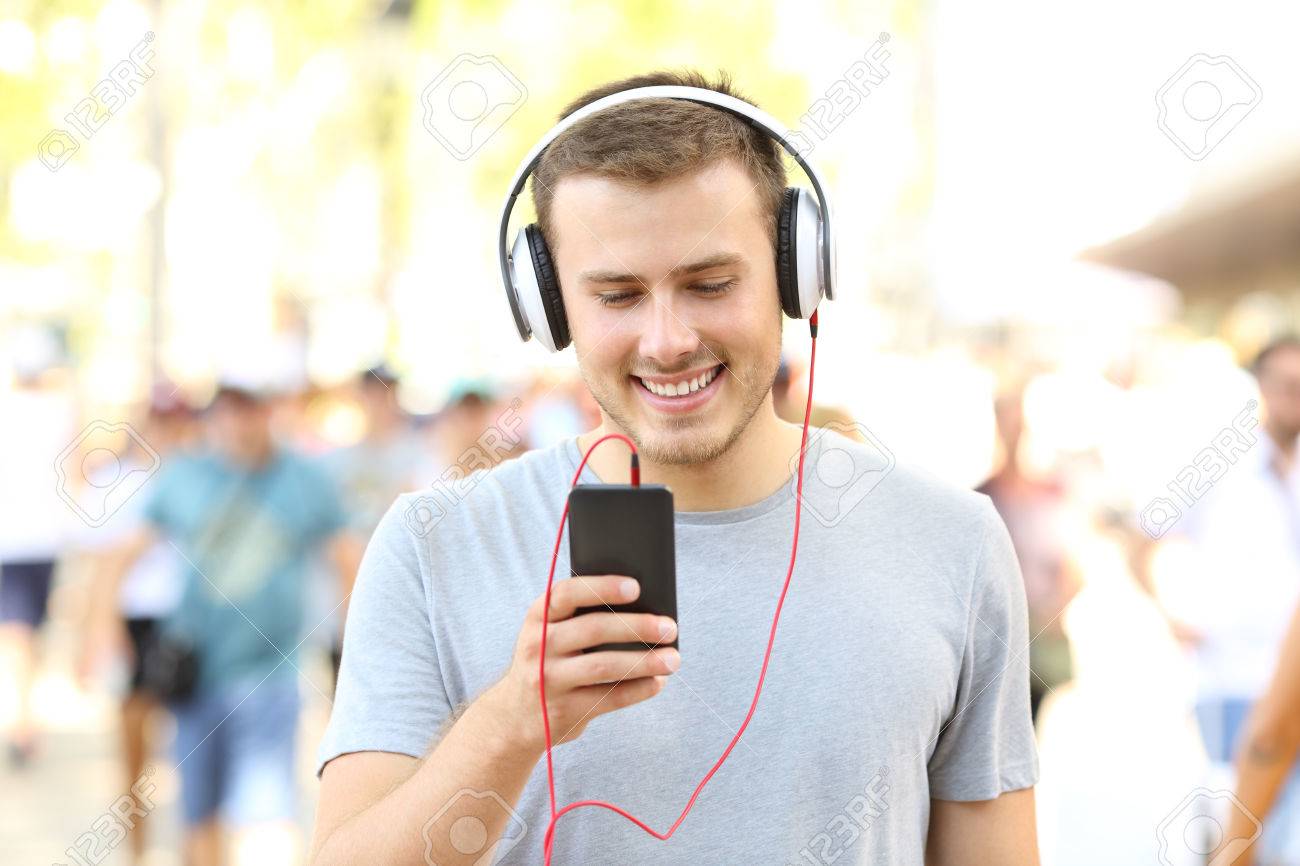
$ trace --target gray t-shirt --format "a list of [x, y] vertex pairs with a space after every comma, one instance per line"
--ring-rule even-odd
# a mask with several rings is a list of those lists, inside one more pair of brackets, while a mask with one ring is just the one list
[[[987, 498], [898, 465], [870, 446], [828, 430], [810, 438], [798, 558], [763, 689], [752, 723], [671, 839], [661, 842], [607, 809], [583, 808], [562, 816], [555, 831], [554, 864], [922, 864], [931, 799], [982, 800], [1034, 785], [1039, 771], [1029, 710], [1026, 609], [1022, 581], [1007, 531]], [[574, 438], [467, 478], [453, 508], [442, 494], [406, 494], [390, 509], [369, 545], [350, 607], [343, 660], [332, 717], [319, 751], [319, 767], [340, 754], [370, 750], [425, 756], [443, 720], [505, 673], [528, 605], [543, 592], [558, 523], [580, 455]], [[732, 510], [675, 514], [681, 670], [649, 701], [594, 718], [579, 739], [554, 748], [558, 808], [576, 800], [602, 800], [619, 806], [662, 833], [676, 820], [699, 781], [726, 748], [749, 708], [790, 554], [796, 500], [791, 482], [758, 502]], [[540, 863], [549, 810], [544, 759], [529, 779], [498, 853], [497, 864]], [[567, 537], [561, 544], [556, 580], [568, 574]], [[437, 819], [423, 833], [448, 832]], [[580, 483], [600, 483], [588, 467]]]

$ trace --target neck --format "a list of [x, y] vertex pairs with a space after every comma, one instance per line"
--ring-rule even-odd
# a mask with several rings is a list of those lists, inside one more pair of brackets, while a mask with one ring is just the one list
[[1292, 429], [1284, 429], [1277, 422], [1266, 421], [1264, 426], [1277, 448], [1289, 454], [1293, 454], [1296, 446], [1296, 431]]
[[[657, 464], [641, 458], [641, 478], [643, 483], [665, 485], [672, 490], [675, 509], [679, 511], [711, 511], [737, 508], [758, 502], [774, 492], [792, 476], [791, 462], [800, 448], [801, 427], [780, 420], [776, 415], [769, 395], [745, 430], [726, 452], [708, 463], [687, 465]], [[626, 447], [621, 443], [605, 443], [593, 453], [588, 464], [603, 483], [627, 483], [629, 458]], [[602, 425], [578, 437], [578, 448], [583, 453], [602, 436], [611, 433], [627, 433], [602, 415]]]
[[386, 415], [375, 415], [370, 420], [370, 426], [366, 438], [372, 442], [383, 443], [395, 438], [401, 426], [400, 418]]
[[1286, 475], [1295, 461], [1297, 440], [1295, 430], [1283, 429], [1275, 423], [1266, 420], [1264, 427], [1275, 447], [1276, 451], [1275, 469], [1282, 475]]
[[264, 468], [269, 464], [274, 453], [274, 448], [269, 445], [254, 452], [249, 452], [238, 454], [232, 454], [228, 451], [224, 455], [226, 461], [237, 469], [248, 472], [255, 472]]

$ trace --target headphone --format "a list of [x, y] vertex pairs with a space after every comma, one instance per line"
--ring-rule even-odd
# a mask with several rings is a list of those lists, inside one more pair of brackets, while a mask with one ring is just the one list
[[498, 258], [510, 308], [522, 341], [535, 337], [550, 351], [560, 351], [569, 345], [570, 336], [555, 263], [537, 224], [529, 224], [518, 232], [511, 248], [506, 245], [509, 219], [515, 203], [546, 147], [568, 128], [598, 111], [636, 99], [673, 98], [713, 106], [740, 118], [780, 144], [800, 166], [812, 184], [813, 192], [803, 187], [787, 187], [777, 214], [776, 249], [777, 280], [782, 310], [793, 319], [811, 318], [821, 298], [834, 299], [836, 257], [831, 228], [831, 209], [820, 178], [791, 141], [788, 131], [774, 118], [745, 101], [705, 88], [663, 85], [628, 89], [597, 100], [566, 116], [535, 145], [517, 169], [501, 214], [498, 242]]

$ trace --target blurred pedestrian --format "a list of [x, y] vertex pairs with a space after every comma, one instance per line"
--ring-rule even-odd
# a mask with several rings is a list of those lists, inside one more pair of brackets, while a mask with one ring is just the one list
[[[345, 515], [331, 480], [311, 462], [274, 442], [265, 396], [239, 386], [221, 386], [206, 413], [207, 448], [171, 460], [151, 485], [143, 512], [149, 525], [123, 544], [113, 561], [112, 584], [161, 539], [178, 551], [186, 566], [180, 605], [160, 629], [159, 642], [170, 649], [158, 657], [194, 658], [198, 670], [189, 696], [173, 697], [187, 865], [210, 866], [224, 862], [223, 833], [234, 832], [234, 862], [292, 862], [297, 852], [295, 754], [299, 707], [296, 651], [303, 638], [304, 564], [317, 547], [328, 551], [344, 584], [341, 594], [346, 601], [359, 557], [360, 544], [345, 528]], [[183, 692], [185, 665], [174, 665], [170, 685]]]
[[[146, 522], [142, 510], [147, 496], [137, 495], [127, 499], [105, 524], [84, 534], [80, 546], [95, 562], [78, 669], [79, 678], [85, 685], [105, 659], [119, 650], [125, 653], [129, 670], [120, 706], [121, 743], [125, 790], [129, 790], [142, 776], [154, 747], [152, 742], [159, 701], [145, 686], [144, 674], [146, 659], [154, 650], [162, 622], [173, 613], [180, 600], [185, 563], [179, 552], [167, 541], [159, 540], [127, 570], [114, 596], [106, 551], [112, 551]], [[193, 445], [193, 411], [169, 384], [156, 387], [140, 434], [153, 453], [142, 453], [145, 446], [128, 437], [129, 449], [116, 457], [127, 469], [148, 467], [153, 459], [169, 462], [179, 451]], [[144, 817], [129, 835], [134, 862], [142, 864], [147, 844]], [[105, 469], [116, 475], [123, 468], [116, 464]]]
[[[519, 403], [504, 403], [496, 387], [483, 380], [462, 379], [453, 386], [445, 406], [433, 423], [434, 455], [429, 468], [444, 467], [461, 470], [487, 469], [522, 452], [526, 448]], [[428, 474], [426, 483], [437, 483], [440, 473]]]
[[[1209, 760], [1222, 767], [1242, 760], [1238, 753], [1248, 713], [1267, 688], [1292, 613], [1300, 602], [1300, 468], [1297, 464], [1297, 438], [1300, 434], [1300, 337], [1286, 336], [1269, 343], [1251, 365], [1259, 386], [1262, 407], [1261, 430], [1208, 492], [1182, 518], [1167, 538], [1183, 540], [1191, 545], [1188, 580], [1195, 602], [1178, 631], [1192, 638], [1197, 678], [1196, 714]], [[1300, 816], [1300, 773], [1292, 772], [1278, 796], [1257, 848], [1259, 862], [1300, 862], [1300, 834], [1292, 832]]]
[[27, 766], [38, 748], [38, 731], [31, 696], [38, 665], [38, 635], [47, 618], [49, 599], [56, 566], [72, 515], [60, 498], [53, 471], [61, 451], [73, 445], [76, 408], [54, 369], [18, 369], [15, 389], [0, 392], [0, 661], [9, 671], [16, 690], [16, 707], [12, 725], [6, 733], [8, 760], [15, 767]]
[[[790, 358], [782, 356], [772, 387], [774, 408], [778, 417], [789, 423], [802, 424], [807, 398], [806, 371], [793, 369]], [[867, 438], [848, 412], [837, 407], [813, 402], [809, 416], [809, 427], [828, 428], [857, 441], [867, 442]]]
[[528, 450], [548, 448], [591, 427], [593, 414], [599, 415], [580, 377], [569, 373], [551, 372], [551, 375], [536, 375], [528, 385], [523, 396], [523, 413], [526, 417], [524, 442]]
[[1020, 456], [1023, 431], [1023, 388], [1018, 387], [998, 396], [994, 407], [1002, 458], [1001, 467], [977, 489], [990, 497], [1008, 529], [1020, 564], [1029, 608], [1031, 712], [1036, 723], [1043, 699], [1054, 689], [1071, 680], [1073, 664], [1071, 649], [1062, 624], [1062, 613], [1078, 591], [1080, 585], [1069, 554], [1066, 527], [1069, 505], [1060, 479], [1036, 477], [1026, 471]]
[[[421, 486], [419, 475], [427, 456], [420, 437], [398, 400], [399, 378], [388, 367], [379, 366], [363, 372], [355, 382], [356, 397], [365, 415], [365, 432], [360, 442], [325, 454], [323, 465], [334, 480], [341, 497], [349, 529], [363, 543], [368, 540], [386, 511], [400, 494]], [[341, 657], [342, 635], [339, 622], [333, 625], [330, 652], [333, 672], [336, 677]], [[337, 605], [337, 599], [330, 599], [329, 609]]]
[[387, 367], [376, 367], [362, 373], [355, 382], [356, 397], [365, 415], [365, 433], [359, 442], [329, 453], [324, 462], [344, 498], [349, 524], [363, 539], [367, 539], [397, 495], [418, 486], [417, 469], [425, 455], [419, 436], [397, 400], [400, 379]]

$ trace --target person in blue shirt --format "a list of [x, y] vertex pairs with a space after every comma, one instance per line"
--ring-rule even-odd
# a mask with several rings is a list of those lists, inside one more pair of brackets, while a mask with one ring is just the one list
[[115, 555], [111, 575], [119, 575], [152, 545], [162, 540], [175, 548], [181, 560], [181, 602], [162, 626], [162, 632], [191, 644], [197, 656], [197, 675], [192, 695], [171, 705], [177, 721], [176, 747], [186, 834], [186, 862], [192, 866], [222, 863], [222, 834], [232, 830], [236, 861], [292, 862], [297, 851], [295, 764], [296, 733], [299, 710], [297, 650], [316, 624], [304, 621], [307, 561], [319, 549], [329, 554], [342, 581], [340, 611], [345, 609], [363, 545], [346, 527], [346, 513], [332, 481], [315, 463], [276, 444], [271, 430], [269, 402], [261, 395], [240, 387], [222, 386], [213, 399], [204, 417], [208, 447], [168, 460], [146, 490], [145, 527]]

